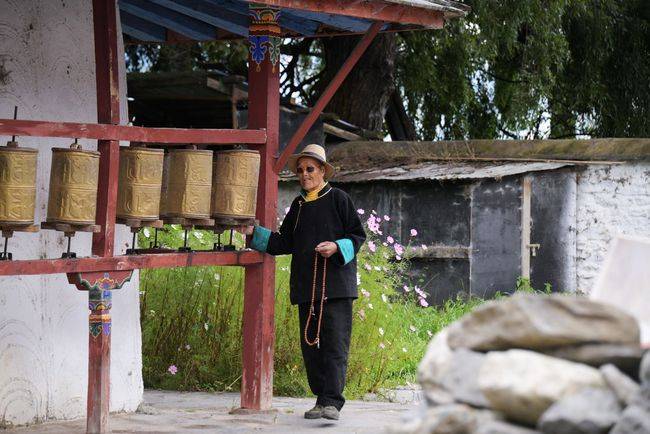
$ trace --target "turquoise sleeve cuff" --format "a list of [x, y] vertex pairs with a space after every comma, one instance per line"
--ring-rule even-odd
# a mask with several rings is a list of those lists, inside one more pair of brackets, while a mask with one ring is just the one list
[[351, 239], [346, 238], [335, 241], [344, 260], [343, 266], [347, 264], [355, 257], [354, 249]]
[[263, 227], [259, 226], [255, 226], [252, 239], [250, 245], [250, 247], [258, 251], [263, 252], [267, 251], [268, 244], [271, 233], [271, 231]]

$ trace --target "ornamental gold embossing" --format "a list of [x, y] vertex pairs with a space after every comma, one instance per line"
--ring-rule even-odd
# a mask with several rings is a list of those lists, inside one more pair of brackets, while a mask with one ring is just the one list
[[260, 161], [260, 156], [256, 151], [240, 150], [218, 152], [214, 168], [214, 183], [212, 199], [212, 216], [216, 218], [254, 218], [256, 206]]
[[34, 220], [34, 216], [36, 192], [36, 175], [37, 151], [27, 148], [0, 148], [0, 223], [31, 224]]
[[210, 203], [212, 179], [212, 151], [198, 150], [175, 150], [170, 152], [169, 176], [165, 197], [166, 215], [188, 218], [210, 218]]
[[47, 221], [74, 224], [94, 224], [95, 220], [99, 166], [99, 156], [97, 152], [62, 149], [54, 149], [53, 151], [50, 181], [50, 187], [48, 204]]
[[121, 218], [131, 218], [143, 220], [155, 220], [159, 217], [163, 174], [163, 162], [164, 150], [137, 148], [121, 148], [120, 153], [120, 161], [119, 184], [117, 208], [117, 216]]

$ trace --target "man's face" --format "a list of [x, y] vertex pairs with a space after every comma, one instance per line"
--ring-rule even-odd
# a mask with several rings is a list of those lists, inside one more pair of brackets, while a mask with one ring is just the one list
[[323, 183], [325, 174], [324, 167], [318, 160], [310, 157], [303, 157], [298, 160], [297, 167], [297, 174], [302, 188], [307, 191], [311, 191], [319, 187]]

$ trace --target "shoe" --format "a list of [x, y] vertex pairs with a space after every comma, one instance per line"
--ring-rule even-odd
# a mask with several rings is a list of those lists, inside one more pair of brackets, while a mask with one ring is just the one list
[[323, 406], [316, 404], [313, 408], [309, 410], [304, 413], [304, 418], [307, 419], [318, 419], [322, 417], [323, 410]]
[[325, 406], [322, 410], [322, 417], [326, 419], [333, 420], [338, 420], [339, 418], [339, 411], [336, 407], [332, 406]]

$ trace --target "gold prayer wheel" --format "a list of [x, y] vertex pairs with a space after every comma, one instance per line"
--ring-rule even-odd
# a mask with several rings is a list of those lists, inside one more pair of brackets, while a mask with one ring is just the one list
[[120, 151], [119, 184], [116, 214], [118, 218], [129, 219], [135, 219], [149, 221], [158, 219], [160, 210], [161, 187], [162, 183], [164, 150], [132, 147], [121, 147]]
[[169, 155], [168, 177], [165, 192], [164, 208], [165, 216], [200, 219], [209, 218], [210, 214], [210, 202], [212, 183], [212, 162], [213, 152], [208, 150], [182, 149], [180, 150], [170, 150]]
[[260, 153], [252, 150], [230, 150], [216, 153], [213, 171], [214, 183], [212, 195], [211, 214], [216, 221], [227, 221], [233, 219], [251, 219], [255, 217], [260, 163]]
[[53, 148], [47, 215], [47, 222], [54, 223], [63, 223], [81, 225], [95, 224], [99, 163], [99, 152], [83, 150], [77, 145], [73, 144], [70, 148]]
[[6, 147], [0, 147], [0, 224], [21, 225], [30, 225], [34, 223], [36, 190], [37, 149], [19, 147], [15, 141], [9, 141]]

